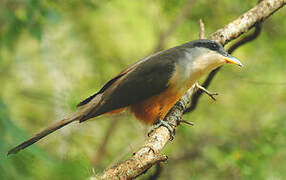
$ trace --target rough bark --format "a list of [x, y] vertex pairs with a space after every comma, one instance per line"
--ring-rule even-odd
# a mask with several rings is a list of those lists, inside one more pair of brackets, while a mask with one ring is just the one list
[[[102, 175], [92, 177], [91, 179], [132, 179], [137, 177], [144, 173], [151, 167], [155, 164], [167, 160], [167, 156], [163, 155], [160, 155], [160, 153], [168, 141], [170, 137], [169, 132], [167, 128], [161, 126], [155, 130], [138, 151], [134, 153], [130, 158], [123, 162], [119, 164], [104, 171]], [[223, 28], [218, 30], [207, 38], [217, 41], [223, 45], [236, 38], [250, 29], [255, 26], [256, 23], [263, 21], [286, 4], [286, 0], [264, 0], [257, 5], [253, 8], [242, 15], [238, 18], [227, 25]], [[176, 120], [182, 117], [184, 110], [190, 106], [190, 100], [194, 90], [193, 86], [181, 99], [172, 109], [166, 117], [166, 119], [175, 129], [178, 125]]]
[[209, 36], [209, 39], [214, 40], [224, 45], [234, 39], [238, 37], [242, 34], [246, 32], [250, 29], [257, 23], [263, 21], [274, 13], [285, 5], [286, 1], [284, 0], [265, 0], [260, 2], [260, 3], [250, 10], [243, 14], [238, 18], [230, 23], [224, 27], [216, 31], [216, 32]]

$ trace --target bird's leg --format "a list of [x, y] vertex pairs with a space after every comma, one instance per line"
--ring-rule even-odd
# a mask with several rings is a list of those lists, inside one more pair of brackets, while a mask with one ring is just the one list
[[148, 137], [149, 136], [153, 133], [153, 131], [161, 126], [163, 126], [167, 128], [169, 130], [170, 134], [170, 141], [172, 141], [174, 139], [175, 131], [171, 124], [169, 122], [165, 121], [160, 118], [158, 118], [156, 123], [153, 125], [148, 133]]
[[183, 117], [178, 117], [177, 121], [178, 125], [181, 123], [185, 123], [185, 124], [193, 126], [194, 124], [194, 123], [187, 121], [183, 119], [181, 118]]
[[195, 88], [198, 90], [199, 89], [203, 91], [204, 92], [209, 96], [215, 101], [216, 101], [215, 97], [214, 96], [219, 94], [216, 92], [211, 92], [206, 89], [200, 85], [196, 82], [195, 84]]

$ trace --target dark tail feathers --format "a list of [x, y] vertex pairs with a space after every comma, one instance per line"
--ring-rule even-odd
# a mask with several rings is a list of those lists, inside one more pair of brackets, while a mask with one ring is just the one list
[[57, 130], [78, 119], [80, 117], [75, 114], [75, 115], [68, 117], [56, 123], [45, 129], [39, 133], [27, 140], [15, 147], [8, 151], [7, 155], [14, 154], [27, 147], [35, 143], [44, 137]]

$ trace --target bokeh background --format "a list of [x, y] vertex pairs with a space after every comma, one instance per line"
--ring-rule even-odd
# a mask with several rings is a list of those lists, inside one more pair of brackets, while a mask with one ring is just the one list
[[[161, 0], [157, 1], [147, 0], [128, 1], [116, 0], [93, 0], [47, 1], [41, 0], [0, 0], [0, 7], [0, 179], [85, 179], [127, 158], [145, 141], [148, 128], [127, 113], [116, 116], [97, 118], [82, 124], [74, 123], [54, 133], [38, 143], [15, 155], [7, 157], [6, 154], [9, 149], [45, 127], [75, 110], [78, 102], [98, 91], [103, 84], [125, 67], [161, 48], [165, 49], [198, 38], [199, 30], [198, 19], [202, 18], [205, 24], [207, 35], [222, 27], [256, 4], [256, 1], [235, 0]], [[262, 179], [273, 180], [286, 179], [286, 148], [285, 144], [286, 128], [286, 12], [283, 8], [264, 23], [261, 35], [254, 41], [238, 49], [233, 55], [239, 58], [245, 66], [241, 68], [226, 64], [216, 77], [209, 89], [220, 93], [217, 103], [204, 95], [195, 111], [183, 117], [195, 123], [195, 127], [179, 126], [175, 140], [166, 145], [164, 152], [170, 159], [162, 165], [160, 179]], [[155, 167], [138, 179], [147, 179], [156, 171]]]

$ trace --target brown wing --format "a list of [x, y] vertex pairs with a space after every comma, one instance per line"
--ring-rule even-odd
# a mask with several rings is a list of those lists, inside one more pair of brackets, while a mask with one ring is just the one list
[[110, 81], [101, 89], [104, 91], [96, 94], [102, 94], [101, 101], [87, 114], [81, 118], [81, 122], [93, 117], [118, 109], [137, 103], [150, 97], [160, 93], [167, 89], [169, 81], [175, 69], [176, 58], [180, 58], [182, 54], [179, 49], [170, 49], [170, 50], [159, 53], [142, 60], [135, 64], [131, 66], [126, 70], [122, 73], [117, 76]]
[[93, 98], [102, 93], [109, 87], [118, 79], [124, 75], [126, 73], [121, 73], [123, 74], [120, 74], [115, 77], [106, 83], [98, 92], [82, 101], [78, 104], [77, 103], [77, 107], [83, 106], [84, 105], [90, 102]]
[[106, 83], [98, 92], [82, 101], [78, 104], [77, 103], [77, 107], [83, 106], [84, 105], [90, 102], [93, 98], [99, 94], [103, 93], [106, 89], [110, 87], [114, 82], [127, 73], [135, 69], [137, 65], [138, 66], [141, 63], [145, 61], [147, 59], [142, 59], [144, 60], [141, 60], [134, 64], [128, 67], [122, 71], [113, 78]]

